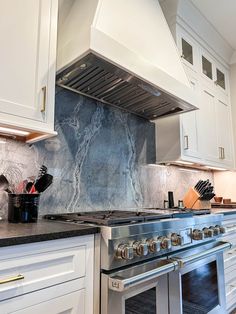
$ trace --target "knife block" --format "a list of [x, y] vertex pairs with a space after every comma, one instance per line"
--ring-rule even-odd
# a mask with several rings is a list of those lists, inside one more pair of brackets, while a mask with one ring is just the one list
[[200, 195], [195, 189], [191, 187], [185, 195], [183, 199], [183, 203], [186, 208], [197, 210], [209, 209], [211, 208], [211, 204], [210, 201], [202, 200], [200, 200]]

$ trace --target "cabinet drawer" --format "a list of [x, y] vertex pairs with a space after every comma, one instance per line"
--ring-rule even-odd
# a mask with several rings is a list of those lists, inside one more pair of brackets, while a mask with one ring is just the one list
[[43, 313], [48, 314], [86, 314], [93, 314], [87, 310], [85, 303], [85, 296], [86, 290], [82, 287], [83, 283], [80, 283], [82, 279], [78, 279], [45, 289], [31, 293], [20, 296], [0, 302], [0, 314], [41, 314]]
[[[87, 251], [86, 241], [79, 238], [70, 238], [72, 241], [68, 241], [59, 240], [43, 242], [39, 244], [30, 244], [21, 246], [17, 246], [5, 249], [1, 249], [0, 268], [0, 300], [10, 298], [58, 284], [78, 278], [83, 278], [86, 274], [86, 249]], [[20, 248], [23, 253], [19, 252]], [[25, 247], [24, 249], [20, 247]]]
[[233, 266], [235, 264], [236, 266], [236, 249], [234, 246], [234, 248], [230, 250], [225, 252], [224, 255], [224, 268], [227, 269], [229, 267]]
[[235, 308], [236, 306], [236, 282], [234, 282], [234, 283], [226, 285], [226, 302], [227, 310], [231, 310]]
[[228, 283], [236, 280], [236, 263], [234, 263], [234, 264], [226, 269], [225, 270], [225, 282]]

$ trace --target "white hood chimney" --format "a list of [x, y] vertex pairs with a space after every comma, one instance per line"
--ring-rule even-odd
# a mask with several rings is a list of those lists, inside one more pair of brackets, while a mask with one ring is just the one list
[[194, 96], [185, 73], [174, 41], [160, 6], [158, 0], [61, 0], [59, 15], [58, 54], [57, 64], [58, 70], [57, 81], [58, 85], [99, 100], [106, 103], [134, 113], [150, 120], [160, 117], [196, 109], [194, 105]]

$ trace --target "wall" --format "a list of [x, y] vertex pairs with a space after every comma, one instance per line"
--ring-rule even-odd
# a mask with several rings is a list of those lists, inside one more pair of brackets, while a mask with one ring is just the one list
[[[186, 170], [171, 166], [167, 167], [154, 165], [155, 159], [155, 133], [154, 124], [130, 114], [124, 113], [116, 109], [99, 104], [95, 101], [58, 88], [56, 96], [56, 115], [55, 120], [58, 136], [31, 146], [13, 141], [8, 141], [4, 144], [0, 143], [1, 162], [0, 172], [5, 174], [13, 187], [26, 178], [31, 179], [37, 172], [41, 164], [45, 164], [49, 169], [49, 173], [54, 175], [54, 183], [42, 194], [40, 204], [40, 214], [52, 212], [68, 212], [88, 210], [117, 209], [148, 207], [162, 207], [168, 190], [174, 191], [176, 202], [182, 198], [188, 187], [195, 184], [198, 179], [213, 178], [211, 172], [192, 170]], [[0, 193], [0, 215], [5, 216], [7, 209], [7, 195], [4, 191]]]
[[215, 172], [214, 177], [216, 196], [221, 196], [225, 198], [230, 198], [232, 202], [236, 202], [236, 171], [231, 171], [233, 172], [228, 171], [224, 172]]

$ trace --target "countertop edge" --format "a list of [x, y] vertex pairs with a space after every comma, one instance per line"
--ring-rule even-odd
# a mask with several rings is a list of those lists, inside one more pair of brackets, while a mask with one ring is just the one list
[[[18, 236], [17, 233], [11, 234], [11, 230], [7, 235], [7, 223], [6, 226], [5, 232], [6, 230], [6, 234], [4, 237], [0, 237], [0, 247], [15, 246], [15, 245], [26, 244], [49, 241], [53, 240], [64, 239], [74, 237], [78, 237], [86, 235], [90, 235], [95, 234], [100, 232], [99, 228], [95, 226], [91, 226], [85, 225], [81, 226], [81, 227], [77, 225], [78, 228], [75, 229], [75, 225], [70, 229], [69, 225], [66, 224], [67, 230], [60, 230], [60, 226], [57, 222], [57, 230], [50, 232], [46, 231], [44, 232], [41, 230], [31, 234], [26, 232], [19, 232]], [[12, 227], [11, 228], [15, 226], [12, 224], [8, 224]], [[62, 226], [66, 226], [63, 223]], [[24, 227], [22, 225], [22, 230]]]

